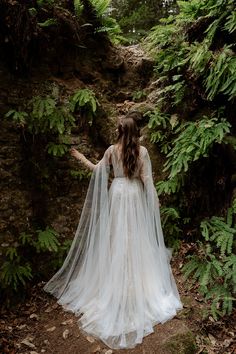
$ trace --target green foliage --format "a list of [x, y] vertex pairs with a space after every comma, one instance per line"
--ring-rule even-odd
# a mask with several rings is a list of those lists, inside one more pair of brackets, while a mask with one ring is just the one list
[[89, 179], [91, 176], [91, 171], [88, 172], [87, 170], [82, 170], [83, 169], [79, 170], [72, 170], [71, 169], [70, 174], [74, 179], [78, 179], [80, 181], [84, 179]]
[[40, 7], [44, 7], [46, 5], [51, 5], [49, 6], [54, 5], [52, 4], [56, 1], [54, 0], [37, 0], [37, 5]]
[[105, 16], [107, 17], [102, 18], [102, 27], [100, 27], [95, 31], [98, 32], [106, 32], [108, 35], [111, 41], [114, 45], [123, 44], [127, 44], [129, 40], [122, 35], [122, 31], [119, 25], [115, 19], [109, 16]]
[[86, 116], [90, 125], [92, 125], [94, 115], [95, 115], [97, 108], [98, 102], [93, 91], [89, 89], [82, 89], [80, 90], [79, 90], [72, 96], [70, 100], [71, 106], [71, 111], [74, 112], [78, 110], [79, 111], [84, 115]]
[[167, 159], [164, 171], [170, 170], [169, 179], [174, 177], [181, 172], [186, 172], [189, 168], [189, 164], [197, 160], [201, 157], [207, 157], [210, 149], [214, 143], [221, 143], [224, 137], [229, 131], [230, 125], [225, 119], [221, 119], [220, 121], [216, 118], [209, 118], [205, 116], [200, 120], [195, 122], [189, 122], [183, 123], [180, 127], [175, 130], [178, 135], [172, 142], [172, 147], [171, 151], [167, 155]]
[[26, 106], [27, 112], [23, 111], [10, 110], [5, 116], [6, 118], [10, 118], [16, 123], [21, 126], [26, 128], [30, 133], [35, 134], [49, 133], [61, 135], [66, 133], [70, 133], [70, 129], [74, 126], [74, 118], [70, 112], [68, 106], [64, 105], [57, 105], [56, 100], [50, 97], [43, 97], [37, 96], [30, 100]]
[[151, 131], [152, 131], [151, 136], [151, 142], [159, 144], [161, 151], [162, 152], [166, 154], [170, 151], [171, 147], [171, 140], [175, 134], [176, 127], [178, 126], [179, 122], [178, 116], [176, 115], [171, 115], [163, 112], [162, 113], [160, 109], [157, 108], [151, 112], [147, 112], [146, 114], [149, 118], [149, 122], [148, 126]]
[[139, 91], [135, 91], [132, 96], [132, 100], [138, 102], [146, 98], [147, 95], [145, 91], [141, 90], [137, 90]]
[[56, 144], [52, 142], [51, 142], [47, 145], [47, 149], [48, 153], [54, 156], [59, 156], [57, 157], [63, 156], [67, 151], [68, 153], [69, 147], [64, 144]]
[[29, 115], [28, 124], [28, 128], [30, 132], [34, 134], [50, 132], [60, 134], [64, 134], [66, 131], [70, 133], [70, 128], [74, 126], [74, 118], [71, 114], [67, 106], [63, 105], [57, 105], [55, 100], [50, 97], [43, 98], [41, 97], [34, 97], [29, 104], [32, 108], [31, 114]]
[[19, 258], [9, 261], [5, 261], [0, 269], [0, 275], [1, 283], [4, 288], [9, 287], [13, 288], [16, 291], [19, 287], [21, 285], [25, 286], [27, 281], [31, 280], [33, 276], [32, 274], [32, 270], [29, 264], [27, 264], [27, 263], [23, 265], [19, 264]]
[[[97, 16], [102, 17], [106, 15], [108, 11], [110, 4], [111, 1], [109, 0], [90, 0], [90, 2], [93, 6], [96, 12]], [[83, 5], [80, 0], [74, 0], [74, 6], [77, 16], [80, 16], [82, 12], [83, 8]]]
[[231, 100], [236, 97], [236, 58], [234, 53], [231, 48], [231, 45], [225, 45], [220, 52], [217, 52], [213, 57], [208, 75], [205, 79], [206, 93], [207, 91], [208, 96], [207, 96], [209, 100], [212, 100], [217, 94], [221, 93], [227, 95], [230, 101]]
[[169, 194], [178, 192], [184, 184], [184, 175], [189, 169], [192, 163], [200, 158], [208, 156], [209, 153], [212, 146], [217, 143], [219, 144], [223, 142], [226, 135], [230, 130], [230, 125], [225, 119], [209, 118], [205, 116], [200, 120], [195, 122], [190, 122], [180, 123], [177, 114], [172, 115], [162, 112], [156, 108], [153, 112], [149, 113], [149, 127], [152, 131], [151, 136], [151, 141], [154, 143], [158, 143], [162, 152], [166, 154], [167, 160], [164, 165], [164, 171], [169, 171], [168, 181], [158, 181], [157, 186], [158, 194]]
[[83, 6], [80, 0], [74, 0], [74, 6], [75, 12], [78, 17], [80, 17], [81, 14], [83, 9]]
[[24, 127], [25, 123], [26, 125], [26, 120], [28, 116], [29, 115], [25, 112], [18, 111], [14, 110], [9, 110], [5, 115], [6, 118], [12, 118], [13, 121], [18, 125]]
[[180, 243], [179, 238], [182, 231], [179, 224], [180, 218], [179, 211], [176, 209], [172, 207], [161, 207], [160, 210], [161, 214], [162, 226], [164, 231], [165, 237], [166, 238], [168, 243], [172, 248], [175, 251], [179, 249]]
[[38, 253], [42, 258], [44, 253], [45, 254], [49, 252], [55, 255], [51, 259], [56, 266], [58, 266], [57, 257], [61, 260], [68, 249], [66, 243], [61, 246], [61, 244], [58, 239], [58, 234], [51, 228], [48, 227], [44, 230], [38, 230], [33, 234], [24, 232], [20, 234], [18, 242], [6, 248], [3, 257], [3, 263], [0, 269], [1, 289], [17, 291], [21, 286], [26, 287], [29, 281], [30, 281], [36, 276], [38, 276], [37, 271], [39, 266], [41, 265], [34, 261]]
[[136, 42], [148, 32], [151, 28], [157, 24], [160, 18], [171, 10], [174, 14], [177, 10], [176, 0], [169, 0], [164, 2], [160, 0], [152, 1], [153, 0], [142, 1], [138, 1], [132, 0], [128, 1], [120, 0], [112, 0], [112, 4], [111, 13], [117, 20], [122, 29], [129, 40], [131, 44], [132, 43]]
[[191, 44], [188, 56], [190, 67], [193, 70], [198, 74], [203, 74], [212, 57], [213, 53], [209, 49], [209, 42], [205, 40], [201, 43], [197, 42], [195, 42]]
[[236, 255], [233, 246], [235, 233], [236, 235], [235, 214], [235, 200], [232, 207], [228, 209], [226, 218], [218, 217], [214, 216], [210, 219], [203, 220], [200, 226], [204, 242], [200, 241], [198, 242], [199, 248], [198, 255], [193, 255], [189, 257], [190, 260], [184, 265], [183, 270], [186, 278], [191, 277], [193, 283], [198, 283], [200, 292], [202, 293], [206, 301], [210, 301], [211, 305], [211, 314], [216, 320], [219, 316], [223, 316], [232, 312], [233, 301], [236, 301]]
[[45, 251], [45, 250], [57, 252], [58, 251], [58, 247], [60, 244], [58, 240], [58, 234], [52, 229], [48, 227], [44, 230], [37, 230], [37, 238], [36, 245], [39, 251], [40, 250]]
[[232, 32], [236, 31], [236, 11], [233, 11], [231, 14], [230, 13], [226, 19], [227, 20], [224, 27], [229, 33], [234, 33]]
[[[95, 32], [99, 33], [100, 32], [106, 32], [108, 35], [113, 44], [127, 43], [127, 39], [126, 38], [122, 36], [122, 31], [118, 23], [115, 18], [109, 16], [110, 10], [110, 6], [111, 1], [109, 0], [90, 0], [91, 4], [92, 4], [97, 15], [100, 20], [102, 25], [98, 28], [96, 28]], [[74, 0], [74, 5], [77, 16], [81, 15], [83, 9], [83, 5], [82, 5], [80, 0]]]
[[57, 97], [49, 96], [45, 97], [37, 96], [32, 98], [25, 106], [25, 111], [19, 110], [11, 110], [5, 114], [5, 118], [10, 119], [19, 127], [29, 132], [33, 135], [42, 135], [47, 142], [45, 148], [49, 154], [56, 157], [60, 157], [67, 153], [69, 149], [70, 143], [69, 137], [71, 132], [71, 128], [75, 126], [75, 119], [73, 115], [78, 110], [83, 116], [85, 114], [91, 125], [95, 113], [97, 109], [98, 102], [93, 91], [86, 89], [77, 91], [77, 92], [65, 102], [59, 102]]
[[184, 176], [183, 174], [179, 174], [174, 177], [170, 179], [164, 180], [157, 182], [156, 187], [158, 194], [158, 195], [165, 194], [173, 194], [179, 192], [184, 185]]
[[[213, 51], [210, 47], [223, 29], [231, 33], [235, 30], [235, 13], [233, 1], [218, 1], [215, 3], [203, 1], [192, 0], [190, 1], [179, 1], [180, 12], [175, 18], [172, 14], [169, 18], [161, 20], [159, 25], [155, 26], [145, 41], [145, 46], [152, 54], [156, 61], [156, 65], [155, 69], [164, 87], [162, 93], [166, 99], [174, 102], [171, 104], [178, 104], [182, 102], [187, 94], [185, 90], [185, 82], [183, 73], [187, 74], [193, 70], [193, 77], [201, 77], [202, 83], [207, 99], [212, 100], [221, 93], [231, 100], [236, 96], [236, 63], [234, 47], [228, 44], [217, 50]], [[201, 40], [196, 40], [191, 43], [186, 33], [186, 23], [193, 23], [197, 20], [200, 24], [200, 20], [208, 21], [209, 24]], [[172, 79], [175, 75], [179, 75], [179, 79], [174, 83]]]
[[48, 19], [43, 22], [38, 22], [38, 25], [43, 28], [51, 26], [53, 26], [57, 25], [57, 21], [55, 19], [51, 18]]
[[110, 5], [111, 0], [90, 0], [92, 4], [95, 8], [98, 15], [99, 16], [104, 16], [108, 11], [108, 9]]

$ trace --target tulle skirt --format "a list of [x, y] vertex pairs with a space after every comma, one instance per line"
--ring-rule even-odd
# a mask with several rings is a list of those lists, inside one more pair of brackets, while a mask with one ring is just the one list
[[94, 242], [87, 245], [87, 249], [77, 277], [69, 283], [66, 290], [58, 301], [63, 307], [79, 316], [79, 326], [82, 331], [100, 339], [108, 346], [113, 349], [124, 348], [132, 348], [137, 344], [142, 342], [143, 337], [153, 332], [153, 326], [158, 323], [163, 323], [176, 315], [176, 311], [182, 307], [177, 288], [170, 268], [168, 250], [159, 244], [154, 234], [155, 230], [149, 226], [148, 207], [145, 201], [143, 183], [138, 179], [114, 178], [109, 191], [109, 218], [102, 211], [94, 228]]

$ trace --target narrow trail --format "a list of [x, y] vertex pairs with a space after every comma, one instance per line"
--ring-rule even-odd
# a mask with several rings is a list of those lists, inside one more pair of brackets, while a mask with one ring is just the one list
[[154, 327], [154, 332], [144, 338], [141, 344], [132, 349], [120, 350], [112, 350], [99, 340], [80, 332], [77, 322], [77, 317], [72, 313], [66, 312], [57, 304], [56, 299], [42, 291], [44, 283], [36, 284], [31, 290], [28, 298], [11, 311], [5, 310], [0, 313], [0, 354], [38, 354], [42, 353], [51, 354], [236, 354], [236, 312], [234, 311], [231, 316], [215, 321], [210, 317], [204, 320], [202, 315], [206, 309], [206, 305], [195, 288], [189, 288], [189, 283], [184, 281], [181, 271], [183, 260], [189, 250], [189, 246], [183, 243], [177, 255], [172, 258], [171, 265], [184, 307], [173, 319], [163, 324], [159, 324]]
[[[3, 316], [3, 318], [0, 322], [0, 329], [6, 331], [14, 344], [12, 348], [8, 347], [9, 351], [6, 350], [5, 353], [32, 354], [42, 353], [63, 354], [110, 354], [114, 353], [119, 354], [171, 354], [169, 353], [188, 354], [195, 353], [195, 340], [194, 329], [196, 324], [191, 323], [191, 319], [186, 319], [184, 314], [192, 313], [194, 306], [194, 301], [185, 306], [183, 310], [177, 314], [175, 318], [161, 325], [156, 325], [153, 333], [144, 338], [143, 342], [132, 349], [120, 350], [113, 350], [109, 348], [101, 341], [83, 333], [79, 329], [77, 323], [77, 317], [72, 313], [66, 312], [57, 303], [55, 299], [42, 291], [43, 284], [40, 283], [32, 289], [32, 294], [30, 299], [19, 307], [18, 311], [7, 316]], [[185, 294], [186, 292], [182, 285], [182, 281], [179, 274], [177, 281], [182, 297], [183, 302], [187, 304], [190, 300]]]

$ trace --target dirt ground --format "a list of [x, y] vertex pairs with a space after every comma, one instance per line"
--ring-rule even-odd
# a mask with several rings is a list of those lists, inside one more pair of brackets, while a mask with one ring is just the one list
[[118, 350], [112, 350], [99, 340], [80, 332], [77, 323], [77, 317], [71, 313], [65, 312], [52, 296], [45, 293], [42, 289], [44, 283], [39, 283], [32, 288], [30, 296], [27, 301], [18, 306], [14, 311], [2, 311], [0, 322], [0, 352], [6, 354], [35, 354], [39, 353], [54, 354], [90, 354], [94, 353], [101, 354], [195, 354], [236, 354], [236, 313], [225, 319], [214, 321], [211, 316], [203, 321], [203, 313], [206, 307], [196, 289], [189, 289], [189, 284], [184, 281], [181, 271], [183, 254], [180, 250], [178, 257], [172, 260], [172, 267], [184, 307], [175, 318], [161, 325], [155, 325], [153, 333], [144, 338], [141, 344], [132, 349]]

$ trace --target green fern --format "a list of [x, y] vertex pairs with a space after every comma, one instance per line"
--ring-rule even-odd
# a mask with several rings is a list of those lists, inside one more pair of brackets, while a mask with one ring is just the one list
[[181, 125], [175, 132], [179, 134], [172, 142], [173, 146], [172, 150], [167, 154], [167, 161], [165, 165], [164, 171], [170, 170], [169, 179], [173, 178], [181, 172], [185, 172], [188, 171], [189, 165], [192, 162], [197, 160], [201, 157], [207, 157], [209, 150], [214, 143], [221, 143], [224, 137], [230, 130], [230, 124], [224, 119], [219, 120], [216, 118], [209, 118], [205, 116], [200, 121], [194, 122], [187, 122]]
[[215, 54], [211, 63], [210, 71], [205, 80], [205, 85], [209, 100], [212, 100], [217, 94], [222, 93], [228, 96], [231, 101], [236, 95], [236, 77], [235, 73], [236, 67], [236, 58], [232, 49], [230, 45], [225, 45], [220, 52]]
[[232, 253], [232, 248], [233, 244], [234, 236], [236, 232], [236, 229], [232, 228], [231, 225], [226, 223], [223, 218], [215, 217], [213, 217], [209, 220], [205, 220], [201, 222], [202, 235], [203, 235], [207, 242], [208, 241], [213, 241], [216, 247], [219, 248], [221, 256]]
[[80, 0], [74, 0], [74, 6], [75, 12], [78, 17], [80, 17], [81, 14], [83, 9], [83, 6]]
[[85, 114], [88, 118], [89, 124], [92, 125], [94, 115], [95, 115], [97, 108], [98, 104], [98, 100], [96, 99], [95, 94], [92, 90], [88, 89], [82, 89], [78, 91], [71, 97], [70, 102], [70, 108], [73, 113], [77, 110], [82, 110], [83, 114]]
[[192, 68], [196, 73], [200, 74], [202, 74], [205, 72], [206, 68], [210, 61], [212, 57], [213, 53], [209, 49], [209, 42], [210, 41], [206, 40], [201, 43], [196, 42], [194, 43], [190, 46], [190, 50], [188, 56], [191, 70]]
[[90, 0], [92, 4], [96, 10], [97, 14], [101, 17], [107, 14], [111, 1], [112, 0]]
[[157, 108], [151, 112], [147, 112], [146, 114], [149, 118], [148, 128], [151, 129], [151, 142], [159, 144], [161, 151], [162, 152], [166, 154], [170, 151], [171, 147], [171, 137], [175, 134], [175, 130], [177, 126], [179, 123], [178, 116], [176, 115], [172, 115], [162, 112]]
[[223, 316], [232, 312], [233, 301], [236, 301], [235, 295], [236, 293], [236, 256], [233, 252], [233, 238], [236, 232], [236, 228], [234, 224], [234, 217], [235, 211], [234, 207], [236, 202], [234, 200], [225, 218], [213, 216], [211, 219], [203, 220], [200, 225], [205, 244], [201, 241], [198, 242], [198, 255], [189, 256], [188, 261], [183, 268], [183, 272], [186, 278], [191, 277], [191, 282], [194, 283], [198, 282], [199, 290], [204, 296], [206, 301], [211, 301], [210, 310], [212, 315], [216, 320], [219, 316]]
[[166, 180], [163, 180], [156, 183], [156, 187], [158, 195], [165, 194], [173, 194], [179, 192], [182, 187], [183, 187], [184, 183], [184, 176], [180, 174], [179, 174], [174, 177], [170, 179]]
[[224, 26], [225, 29], [229, 31], [229, 33], [234, 33], [232, 32], [236, 31], [236, 11], [232, 11], [228, 16], [226, 20], [227, 20]]
[[0, 278], [4, 288], [8, 287], [12, 287], [16, 291], [20, 285], [26, 286], [26, 281], [33, 279], [32, 278], [32, 270], [29, 264], [25, 264], [23, 265], [19, 264], [19, 258], [17, 258], [13, 261], [5, 261], [0, 269]]
[[84, 179], [89, 179], [91, 176], [91, 172], [86, 170], [72, 170], [71, 169], [70, 174], [74, 179], [79, 179], [77, 180], [82, 181]]
[[63, 144], [58, 144], [51, 142], [47, 145], [47, 149], [48, 153], [54, 156], [58, 156], [60, 157], [64, 155], [68, 152], [69, 149], [67, 145]]
[[56, 20], [53, 18], [49, 18], [51, 19], [48, 19], [43, 22], [38, 22], [38, 25], [43, 28], [51, 26], [54, 26], [58, 24]]
[[23, 111], [10, 110], [5, 114], [5, 118], [12, 118], [13, 121], [18, 125], [24, 127], [26, 123], [28, 115], [28, 113]]
[[[105, 16], [108, 12], [111, 1], [112, 0], [90, 0], [90, 1], [94, 8], [96, 12], [97, 16], [101, 17]], [[81, 15], [83, 9], [83, 5], [81, 1], [79, 0], [74, 0], [74, 6], [77, 17]]]
[[43, 231], [41, 230], [37, 230], [38, 237], [37, 241], [36, 246], [39, 250], [45, 250], [57, 252], [58, 251], [58, 247], [60, 244], [60, 242], [58, 240], [58, 234], [52, 229], [48, 227]]
[[171, 250], [176, 251], [180, 248], [180, 243], [179, 238], [182, 231], [179, 224], [180, 218], [180, 216], [178, 210], [172, 207], [161, 207], [160, 209], [162, 224], [163, 229], [167, 239], [168, 244], [173, 249]]

